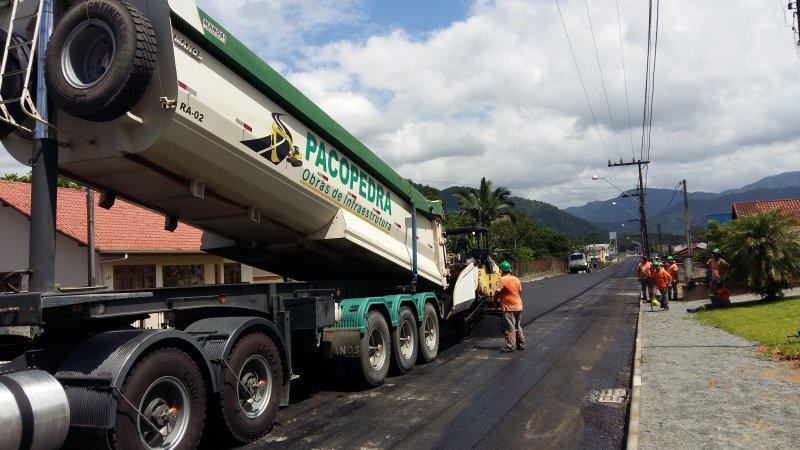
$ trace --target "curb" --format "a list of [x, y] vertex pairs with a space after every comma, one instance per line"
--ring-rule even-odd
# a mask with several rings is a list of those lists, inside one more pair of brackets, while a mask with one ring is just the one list
[[641, 327], [642, 317], [641, 313], [642, 309], [642, 304], [640, 301], [636, 328], [635, 349], [633, 364], [633, 369], [629, 407], [629, 414], [626, 441], [626, 450], [634, 450], [638, 449], [640, 414], [640, 394], [641, 380], [640, 363], [642, 351], [641, 334]]

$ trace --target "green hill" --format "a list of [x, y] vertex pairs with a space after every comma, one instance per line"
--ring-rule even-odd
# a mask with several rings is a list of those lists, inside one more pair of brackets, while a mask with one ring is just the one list
[[[569, 237], [579, 237], [606, 233], [602, 228], [559, 209], [555, 206], [545, 202], [512, 196], [511, 200], [515, 203], [514, 212], [525, 214], [531, 218], [537, 226], [563, 234]], [[456, 214], [458, 210], [458, 201], [455, 195], [458, 191], [469, 188], [456, 186], [440, 190], [426, 185], [414, 184], [422, 193], [432, 199], [438, 198], [442, 200], [444, 208], [447, 214]]]

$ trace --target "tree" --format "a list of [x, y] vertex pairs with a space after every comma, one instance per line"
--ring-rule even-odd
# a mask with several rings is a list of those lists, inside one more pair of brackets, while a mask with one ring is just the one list
[[477, 189], [472, 188], [460, 191], [455, 194], [458, 199], [460, 210], [459, 215], [469, 218], [473, 225], [484, 226], [488, 227], [494, 223], [509, 220], [513, 220], [513, 215], [511, 210], [514, 206], [514, 202], [509, 199], [510, 195], [510, 191], [503, 187], [494, 188], [493, 183], [485, 178], [481, 179], [480, 187]]
[[515, 214], [512, 220], [495, 222], [490, 228], [489, 246], [493, 255], [500, 259], [506, 259], [514, 261], [529, 261], [537, 258], [566, 256], [571, 247], [571, 243], [565, 236], [551, 230], [539, 228], [527, 214]]
[[[14, 173], [7, 173], [0, 178], [0, 180], [7, 181], [20, 182], [27, 183], [31, 183], [31, 178], [32, 176], [30, 172], [26, 173], [28, 174], [22, 175]], [[68, 179], [59, 177], [57, 180], [57, 186], [60, 187], [77, 188], [81, 188], [82, 186]]]
[[725, 225], [712, 225], [707, 235], [714, 244], [721, 249], [730, 266], [728, 279], [745, 283], [751, 291], [766, 298], [776, 298], [791, 281], [800, 279], [800, 224], [783, 211], [775, 210], [767, 212], [745, 216]]

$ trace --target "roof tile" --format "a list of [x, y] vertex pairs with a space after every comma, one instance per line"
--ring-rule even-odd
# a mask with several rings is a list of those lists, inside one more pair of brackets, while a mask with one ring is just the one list
[[[98, 206], [99, 196], [95, 194], [95, 245], [98, 251], [111, 252], [200, 252], [202, 230], [180, 223], [174, 232], [164, 231], [164, 216], [122, 200], [117, 199], [113, 207], [107, 210]], [[67, 236], [83, 244], [87, 244], [86, 207], [86, 195], [83, 189], [59, 187], [57, 197], [57, 230]], [[0, 180], [0, 200], [29, 217], [30, 217], [31, 184]]]
[[732, 211], [734, 218], [775, 210], [777, 209], [785, 212], [795, 219], [800, 221], [800, 198], [793, 198], [789, 199], [770, 200], [758, 201], [752, 201], [732, 203]]

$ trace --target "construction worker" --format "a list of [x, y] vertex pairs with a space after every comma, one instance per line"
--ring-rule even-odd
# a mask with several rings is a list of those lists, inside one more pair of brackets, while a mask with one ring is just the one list
[[678, 301], [678, 280], [679, 276], [677, 263], [674, 260], [673, 256], [667, 256], [667, 270], [669, 274], [672, 279], [668, 292], [670, 300], [674, 301]]
[[649, 299], [651, 294], [648, 290], [648, 286], [650, 263], [647, 258], [644, 254], [641, 261], [636, 265], [637, 279], [639, 280], [641, 289], [641, 300], [645, 301]]
[[720, 256], [720, 252], [719, 248], [714, 248], [712, 252], [712, 258], [708, 260], [707, 265], [708, 270], [709, 274], [709, 278], [710, 286], [715, 286], [716, 281], [720, 278], [724, 272], [724, 267], [728, 267], [728, 263]]
[[512, 265], [507, 261], [503, 261], [500, 265], [501, 276], [497, 284], [495, 295], [495, 301], [499, 300], [503, 317], [503, 331], [505, 336], [506, 344], [502, 351], [505, 352], [513, 352], [518, 349], [523, 351], [525, 347], [525, 340], [522, 328], [521, 319], [521, 314], [523, 309], [523, 305], [521, 297], [522, 287], [519, 279], [512, 274]]
[[710, 294], [711, 303], [694, 308], [687, 308], [687, 312], [692, 313], [704, 310], [730, 306], [730, 293], [724, 282], [724, 278], [718, 278], [715, 282], [715, 287], [714, 292]]
[[662, 309], [669, 310], [668, 301], [669, 301], [668, 294], [668, 288], [670, 285], [672, 280], [667, 270], [658, 261], [652, 262], [652, 267], [650, 272], [650, 276], [657, 291], [656, 296], [660, 297], [660, 305]]

